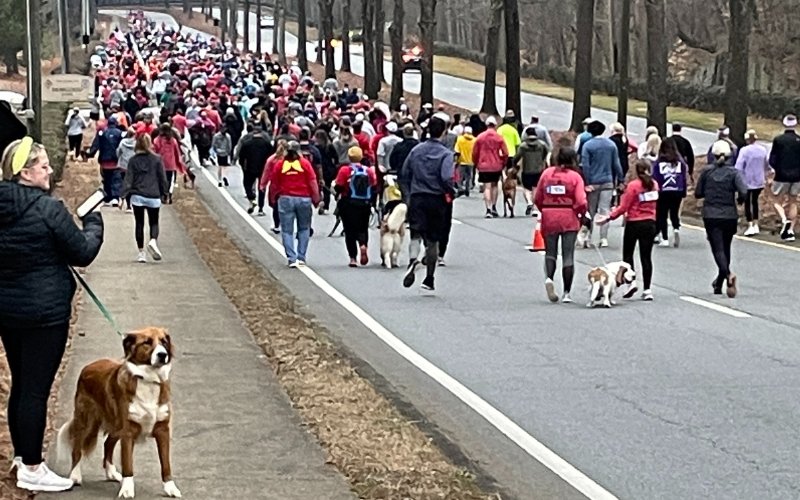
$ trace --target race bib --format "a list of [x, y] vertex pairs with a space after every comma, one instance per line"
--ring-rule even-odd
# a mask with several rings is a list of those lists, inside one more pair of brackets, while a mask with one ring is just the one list
[[551, 185], [546, 187], [546, 193], [552, 195], [566, 195], [566, 187], [563, 185]]
[[658, 191], [648, 191], [650, 192], [641, 193], [639, 196], [639, 201], [642, 202], [653, 202], [657, 201], [659, 197], [658, 195], [659, 195]]

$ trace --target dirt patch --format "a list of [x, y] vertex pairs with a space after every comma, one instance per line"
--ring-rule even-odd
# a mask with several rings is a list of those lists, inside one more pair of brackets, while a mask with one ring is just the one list
[[419, 428], [404, 418], [392, 404], [370, 383], [358, 374], [349, 361], [340, 356], [323, 329], [312, 320], [295, 312], [295, 301], [279, 283], [243, 255], [193, 192], [181, 191], [174, 205], [199, 252], [255, 337], [302, 418], [326, 450], [329, 459], [350, 481], [352, 490], [362, 499], [466, 500], [500, 498], [498, 494], [488, 494], [481, 490], [475, 477], [468, 471], [453, 465]]

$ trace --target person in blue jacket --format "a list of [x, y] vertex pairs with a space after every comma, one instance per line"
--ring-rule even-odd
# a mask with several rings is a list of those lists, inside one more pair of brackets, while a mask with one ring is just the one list
[[118, 127], [117, 120], [113, 115], [108, 119], [106, 128], [98, 131], [91, 146], [88, 156], [92, 157], [99, 152], [98, 162], [100, 164], [103, 182], [103, 188], [105, 192], [105, 197], [104, 201], [106, 205], [114, 206], [118, 206], [122, 188], [122, 175], [121, 171], [118, 167], [118, 162], [117, 149], [123, 138], [122, 132]]

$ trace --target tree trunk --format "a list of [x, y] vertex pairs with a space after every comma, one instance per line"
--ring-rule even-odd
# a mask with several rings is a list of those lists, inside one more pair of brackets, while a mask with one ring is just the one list
[[613, 44], [612, 21], [611, 6], [612, 0], [596, 0], [595, 13], [595, 28], [593, 60], [594, 70], [593, 76], [601, 76], [613, 74], [614, 70], [613, 61]]
[[259, 57], [262, 53], [262, 28], [261, 24], [262, 8], [261, 0], [256, 0], [256, 17], [257, 19], [256, 24], [257, 28], [256, 35], [256, 53]]
[[205, 16], [206, 23], [209, 19], [209, 17], [207, 11], [207, 0], [202, 0], [201, 5], [201, 11]]
[[748, 78], [749, 70], [750, 35], [752, 27], [752, 18], [753, 6], [750, 0], [729, 0], [731, 20], [730, 26], [728, 51], [730, 55], [726, 85], [726, 95], [725, 122], [730, 129], [730, 136], [737, 144], [742, 145], [747, 127], [747, 122], [749, 107]]
[[631, 4], [632, 0], [622, 0], [622, 7], [620, 29], [620, 42], [618, 54], [619, 62], [618, 116], [617, 121], [627, 128], [628, 101], [630, 74], [630, 34], [631, 12]]
[[496, 99], [497, 63], [499, 48], [500, 31], [502, 20], [502, 16], [504, 4], [504, 0], [492, 0], [491, 5], [491, 11], [492, 17], [487, 31], [485, 53], [484, 52], [485, 77], [483, 101], [481, 107], [481, 112], [491, 115], [498, 115]]
[[279, 33], [278, 43], [279, 41], [278, 60], [279, 64], [283, 65], [287, 65], [286, 48], [286, 18], [287, 14], [286, 5], [286, 0], [279, 0], [279, 24], [275, 26]]
[[228, 0], [220, 0], [220, 12], [221, 42], [224, 46], [227, 37], [229, 26], [229, 17]]
[[378, 77], [378, 81], [382, 84], [385, 80], [384, 61], [385, 47], [384, 42], [386, 18], [386, 12], [384, 2], [384, 0], [376, 0], [376, 22], [375, 45], [376, 68]]
[[403, 30], [405, 13], [403, 4], [404, 0], [394, 0], [392, 24], [389, 29], [392, 61], [392, 78], [391, 87], [390, 106], [392, 110], [396, 109], [399, 105], [400, 99], [404, 94], [402, 50], [403, 48]]
[[591, 115], [592, 75], [592, 61], [594, 26], [594, 0], [578, 0], [577, 11], [577, 27], [575, 61], [575, 74], [574, 87], [573, 110], [571, 124], [571, 129], [577, 132], [582, 131], [582, 121]]
[[243, 53], [250, 53], [250, 14], [251, 4], [250, 0], [244, 0], [243, 5], [244, 15], [243, 38]]
[[361, 14], [363, 57], [364, 63], [364, 92], [368, 95], [376, 96], [376, 87], [380, 88], [380, 84], [377, 73], [375, 51], [375, 4], [377, 0], [361, 0]]
[[325, 46], [324, 42], [325, 40], [324, 35], [324, 31], [322, 27], [322, 21], [317, 23], [317, 31], [318, 35], [316, 53], [316, 58], [315, 62], [320, 65], [324, 65], [324, 56]]
[[647, 21], [648, 69], [648, 83], [649, 93], [647, 117], [648, 124], [657, 127], [662, 138], [666, 135], [667, 82], [668, 56], [668, 51], [665, 38], [665, 0], [646, 0]]
[[306, 6], [306, 0], [298, 0], [297, 5], [298, 31], [298, 45], [297, 56], [298, 64], [302, 71], [304, 72], [308, 70], [307, 50], [307, 29]]
[[190, 6], [190, 1], [188, 0], [183, 0], [182, 5], [182, 9], [184, 14], [190, 14], [192, 10]]
[[350, 42], [349, 31], [351, 27], [351, 0], [344, 0], [342, 15], [343, 19], [342, 28], [342, 56], [341, 71], [351, 72], [350, 51]]
[[272, 13], [273, 20], [272, 39], [272, 43], [271, 54], [278, 54], [279, 46], [279, 5], [282, 0], [274, 0], [274, 7]]
[[433, 103], [433, 67], [434, 45], [434, 38], [436, 27], [436, 8], [437, 0], [420, 0], [420, 16], [418, 24], [420, 31], [422, 50], [421, 90], [420, 94], [422, 103]]
[[520, 22], [519, 15], [518, 0], [504, 0], [504, 13], [506, 41], [506, 110], [510, 110], [514, 112], [516, 119], [521, 120], [520, 54]]
[[334, 18], [333, 11], [335, 0], [320, 0], [321, 19], [322, 29], [324, 33], [325, 65], [325, 74], [326, 78], [336, 78], [336, 73], [334, 55], [334, 48], [332, 44], [333, 36], [333, 28]]
[[238, 25], [239, 15], [239, 0], [232, 0], [231, 15], [231, 40], [233, 49], [236, 49], [238, 41], [239, 35], [239, 29]]

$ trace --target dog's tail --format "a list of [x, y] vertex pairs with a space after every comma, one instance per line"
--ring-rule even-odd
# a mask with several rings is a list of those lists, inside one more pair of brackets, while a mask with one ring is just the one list
[[55, 452], [53, 456], [54, 460], [53, 468], [58, 471], [70, 471], [72, 458], [72, 446], [70, 436], [70, 430], [72, 422], [71, 420], [64, 424], [59, 428], [55, 442]]
[[390, 233], [397, 233], [401, 228], [405, 222], [407, 213], [407, 205], [403, 203], [399, 203], [390, 213], [387, 218], [387, 227]]

